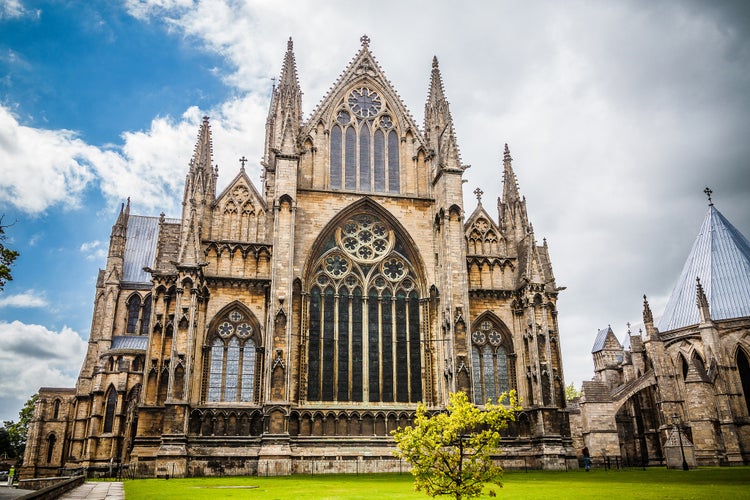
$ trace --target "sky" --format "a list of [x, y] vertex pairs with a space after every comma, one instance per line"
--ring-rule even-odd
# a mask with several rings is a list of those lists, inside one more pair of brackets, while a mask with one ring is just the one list
[[0, 0], [0, 207], [9, 247], [20, 251], [11, 280], [0, 294], [0, 420], [15, 419], [24, 402], [42, 386], [73, 387], [87, 346], [97, 270], [105, 266], [109, 234], [122, 202], [130, 196], [132, 214], [179, 216], [183, 184], [203, 114], [211, 116], [215, 162], [219, 165], [219, 191], [238, 173], [240, 156], [248, 157], [247, 171], [258, 187], [265, 123], [273, 80], [279, 75], [288, 37], [293, 38], [305, 114], [309, 114], [360, 48], [360, 36], [370, 36], [370, 49], [418, 123], [422, 123], [433, 55], [438, 57], [463, 162], [467, 165], [464, 204], [467, 217], [476, 208], [475, 187], [483, 189], [482, 203], [492, 215], [502, 188], [502, 150], [506, 142], [537, 238], [547, 240], [558, 286], [565, 286], [558, 303], [565, 383], [577, 386], [593, 377], [591, 350], [598, 329], [611, 326], [622, 342], [630, 322], [634, 334], [642, 323], [642, 296], [646, 294], [656, 317], [660, 315], [708, 208], [703, 189], [710, 185], [715, 205], [745, 236], [750, 236], [750, 9], [744, 1], [645, 1], [383, 1], [366, 8], [344, 1], [240, 1], [140, 0], [108, 1]]

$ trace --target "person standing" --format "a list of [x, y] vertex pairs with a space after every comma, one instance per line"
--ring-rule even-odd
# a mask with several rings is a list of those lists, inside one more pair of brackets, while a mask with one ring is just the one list
[[589, 451], [587, 447], [584, 447], [582, 451], [583, 454], [585, 471], [589, 473], [591, 462], [590, 455]]
[[8, 487], [12, 487], [15, 473], [15, 467], [13, 466], [12, 465], [8, 473]]

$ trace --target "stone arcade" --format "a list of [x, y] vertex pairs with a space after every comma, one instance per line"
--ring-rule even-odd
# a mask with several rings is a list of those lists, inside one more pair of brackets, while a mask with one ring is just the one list
[[182, 217], [177, 219], [133, 215], [128, 202], [113, 225], [106, 268], [98, 275], [88, 352], [75, 389], [42, 388], [27, 446], [25, 476], [55, 475], [62, 467], [106, 468], [111, 463], [127, 464], [137, 475], [289, 474], [316, 471], [398, 471], [390, 431], [410, 423], [419, 400], [437, 411], [444, 408], [450, 391], [465, 390], [478, 405], [510, 388], [518, 391], [525, 411], [509, 430], [501, 459], [506, 466], [560, 469], [577, 466], [565, 404], [556, 303], [558, 294], [546, 244], [538, 245], [516, 179], [507, 145], [503, 160], [503, 191], [496, 219], [483, 208], [479, 189], [477, 208], [466, 219], [463, 204], [464, 171], [437, 60], [433, 60], [423, 127], [418, 126], [372, 55], [368, 37], [316, 110], [304, 121], [293, 47], [290, 39], [268, 114], [260, 188], [256, 188], [242, 166], [232, 181], [217, 195], [209, 118], [204, 119], [185, 182]]

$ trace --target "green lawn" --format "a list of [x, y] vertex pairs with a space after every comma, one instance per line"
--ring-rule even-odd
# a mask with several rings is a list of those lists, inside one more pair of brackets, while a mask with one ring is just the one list
[[[507, 472], [504, 477], [504, 487], [496, 492], [499, 498], [540, 499], [658, 499], [729, 499], [736, 500], [750, 498], [750, 467], [702, 468], [690, 471], [658, 469], [614, 471], [593, 470], [589, 472]], [[126, 480], [125, 484], [126, 500], [150, 499], [171, 500], [230, 498], [256, 499], [336, 499], [347, 500], [380, 498], [387, 499], [429, 499], [425, 494], [413, 492], [413, 482], [410, 474], [383, 474], [379, 475], [329, 475], [278, 477], [242, 477]]]

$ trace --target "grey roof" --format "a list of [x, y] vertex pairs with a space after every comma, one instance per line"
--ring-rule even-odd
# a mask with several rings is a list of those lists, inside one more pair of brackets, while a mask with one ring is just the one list
[[608, 328], [600, 329], [598, 332], [591, 352], [594, 353], [598, 352], [604, 349], [607, 337], [610, 332], [612, 332], [611, 327], [606, 327]]
[[693, 246], [657, 326], [662, 333], [699, 323], [700, 319], [696, 301], [696, 278], [700, 278], [702, 286], [709, 303], [711, 319], [718, 320], [750, 316], [750, 242], [711, 204], [708, 212]]
[[[144, 267], [153, 267], [159, 231], [159, 217], [131, 215], [128, 218], [122, 281], [126, 282], [147, 284], [151, 284], [151, 275], [143, 270]], [[175, 219], [165, 219], [165, 222], [174, 223]]]
[[112, 340], [111, 349], [138, 350], [146, 351], [148, 342], [148, 336], [113, 336]]

